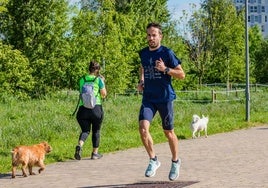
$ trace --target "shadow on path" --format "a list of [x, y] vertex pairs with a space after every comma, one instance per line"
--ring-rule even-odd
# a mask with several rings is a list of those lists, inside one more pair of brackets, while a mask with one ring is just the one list
[[11, 174], [0, 174], [0, 179], [11, 179]]
[[99, 187], [106, 188], [181, 188], [192, 185], [196, 183], [198, 183], [198, 181], [181, 181], [177, 182], [163, 181], [148, 181], [144, 182], [141, 182], [132, 184], [128, 184], [112, 185], [93, 186], [87, 187], [78, 187], [81, 188], [101, 188]]

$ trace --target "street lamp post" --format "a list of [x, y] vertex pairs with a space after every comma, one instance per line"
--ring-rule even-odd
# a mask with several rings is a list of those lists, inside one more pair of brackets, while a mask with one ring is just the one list
[[230, 87], [229, 78], [230, 71], [229, 70], [229, 49], [227, 48], [226, 52], [227, 50], [227, 95], [229, 96]]
[[245, 52], [246, 68], [246, 87], [245, 91], [246, 101], [246, 121], [250, 122], [250, 97], [249, 80], [249, 55], [248, 38], [248, 0], [245, 0], [245, 49], [246, 47]]

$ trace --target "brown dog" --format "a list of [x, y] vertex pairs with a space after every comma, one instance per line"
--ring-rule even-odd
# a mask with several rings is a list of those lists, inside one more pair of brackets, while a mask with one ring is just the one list
[[33, 166], [37, 166], [40, 167], [39, 171], [37, 172], [41, 173], [45, 168], [44, 160], [46, 154], [52, 151], [52, 147], [46, 142], [40, 142], [42, 143], [30, 146], [19, 146], [15, 147], [12, 151], [12, 178], [15, 178], [16, 174], [15, 175], [16, 169], [21, 163], [22, 167], [22, 172], [24, 177], [27, 177], [26, 170], [27, 166], [28, 167], [30, 176], [31, 175], [35, 175], [32, 170]]

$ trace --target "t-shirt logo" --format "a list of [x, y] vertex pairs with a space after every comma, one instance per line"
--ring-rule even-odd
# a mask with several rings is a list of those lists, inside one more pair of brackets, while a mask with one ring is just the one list
[[155, 61], [154, 63], [151, 57], [149, 60], [149, 62], [148, 66], [144, 66], [144, 78], [149, 79], [159, 79], [161, 78], [161, 74], [155, 67]]

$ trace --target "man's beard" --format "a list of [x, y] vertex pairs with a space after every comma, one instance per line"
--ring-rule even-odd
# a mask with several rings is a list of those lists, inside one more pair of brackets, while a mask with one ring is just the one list
[[150, 40], [148, 44], [150, 48], [154, 48], [153, 49], [158, 47], [158, 44], [155, 42], [150, 42]]

